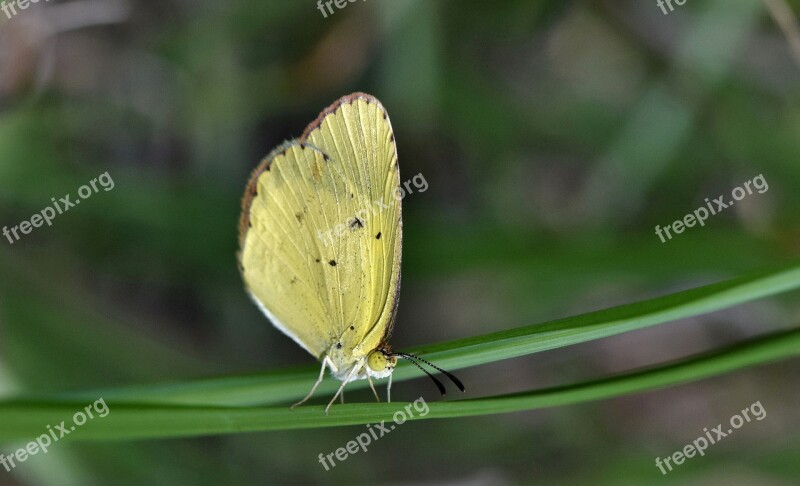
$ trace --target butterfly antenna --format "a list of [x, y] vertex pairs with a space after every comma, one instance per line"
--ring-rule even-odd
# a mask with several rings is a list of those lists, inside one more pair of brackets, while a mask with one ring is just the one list
[[446, 376], [458, 387], [460, 391], [464, 392], [465, 388], [461, 381], [457, 377], [451, 373], [435, 365], [428, 361], [417, 356], [406, 353], [394, 353], [395, 355], [403, 357], [409, 360], [413, 358], [422, 362], [428, 365], [442, 373]]
[[408, 355], [400, 353], [393, 353], [394, 356], [398, 356], [406, 359], [413, 364], [422, 371], [429, 377], [431, 378], [439, 390], [442, 396], [446, 396], [446, 391], [444, 386], [439, 380], [426, 370], [422, 366], [416, 362]]

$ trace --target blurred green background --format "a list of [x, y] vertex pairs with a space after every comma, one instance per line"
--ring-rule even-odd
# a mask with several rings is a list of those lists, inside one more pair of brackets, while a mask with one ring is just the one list
[[[294, 137], [329, 103], [353, 90], [374, 94], [388, 108], [395, 131], [403, 181], [422, 172], [430, 188], [404, 200], [403, 293], [392, 344], [397, 349], [502, 330], [694, 287], [790, 260], [800, 254], [800, 69], [785, 37], [763, 4], [755, 0], [692, 0], [665, 16], [654, 1], [490, 1], [358, 0], [324, 17], [313, 1], [177, 1], [74, 0], [33, 4], [10, 19], [0, 13], [0, 224], [14, 226], [108, 170], [115, 184], [13, 244], [0, 239], [0, 397], [174, 380], [308, 364], [313, 358], [272, 327], [246, 296], [235, 263], [239, 201], [250, 171], [274, 145]], [[676, 388], [583, 405], [497, 416], [409, 423], [328, 472], [316, 461], [361, 433], [363, 426], [131, 443], [63, 443], [0, 477], [0, 484], [250, 484], [271, 483], [470, 484], [794, 484], [800, 476], [799, 362], [787, 361]], [[472, 397], [564, 384], [667, 361], [799, 323], [797, 299], [783, 296], [707, 316], [459, 372]], [[759, 399], [768, 415], [665, 477], [653, 464]], [[663, 244], [653, 232], [761, 173], [770, 187]], [[423, 378], [394, 385], [393, 398], [438, 400], [435, 388]], [[347, 393], [348, 401], [371, 400], [368, 389]]]

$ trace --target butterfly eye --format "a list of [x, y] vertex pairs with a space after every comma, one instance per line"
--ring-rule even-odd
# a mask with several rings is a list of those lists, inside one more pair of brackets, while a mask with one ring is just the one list
[[378, 350], [374, 350], [369, 355], [367, 363], [370, 369], [374, 371], [383, 371], [387, 367], [388, 361], [386, 357], [382, 351]]

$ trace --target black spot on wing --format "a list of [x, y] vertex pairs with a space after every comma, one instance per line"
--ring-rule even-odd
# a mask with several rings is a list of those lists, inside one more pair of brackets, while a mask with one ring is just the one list
[[382, 232], [378, 232], [376, 236], [376, 240], [380, 240], [382, 235]]
[[364, 223], [357, 217], [353, 219], [352, 219], [349, 224], [350, 229], [354, 230], [358, 228], [362, 228], [364, 227]]
[[337, 264], [338, 263], [334, 260], [331, 260], [328, 262], [330, 266], [334, 266], [334, 268]]

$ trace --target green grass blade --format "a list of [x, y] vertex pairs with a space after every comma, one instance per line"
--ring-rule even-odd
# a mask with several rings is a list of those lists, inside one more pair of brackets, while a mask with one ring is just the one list
[[[105, 418], [96, 418], [69, 435], [70, 440], [112, 440], [195, 436], [244, 432], [340, 426], [391, 421], [394, 414], [405, 407], [407, 403], [363, 403], [335, 405], [327, 417], [322, 406], [307, 406], [292, 410], [283, 406], [271, 408], [239, 407], [201, 407], [174, 405], [126, 404], [108, 400], [109, 412]], [[429, 403], [429, 412], [423, 418], [420, 414], [424, 409], [409, 415], [409, 420], [460, 417], [511, 412], [580, 403], [653, 390], [699, 380], [744, 368], [800, 355], [800, 328], [753, 340], [719, 351], [698, 356], [675, 363], [593, 381], [573, 385], [484, 398]], [[59, 424], [66, 419], [68, 428], [73, 414], [83, 409], [85, 402], [45, 403], [21, 401], [0, 402], [0, 441], [27, 441], [47, 432], [46, 424]]]
[[[451, 370], [493, 362], [601, 338], [723, 309], [754, 300], [800, 288], [800, 264], [795, 263], [779, 269], [766, 271], [643, 301], [549, 322], [408, 350]], [[318, 366], [307, 366], [302, 368], [258, 374], [222, 377], [168, 384], [146, 385], [118, 389], [96, 390], [65, 395], [60, 397], [89, 399], [100, 396], [126, 401], [213, 405], [249, 405], [287, 402], [305, 396], [318, 375]], [[395, 372], [394, 381], [417, 377], [420, 372], [402, 362]], [[317, 396], [331, 393], [339, 383], [327, 378], [318, 389]], [[362, 387], [367, 384], [362, 380], [348, 385], [348, 389]]]

